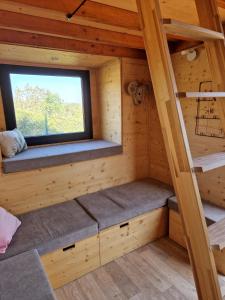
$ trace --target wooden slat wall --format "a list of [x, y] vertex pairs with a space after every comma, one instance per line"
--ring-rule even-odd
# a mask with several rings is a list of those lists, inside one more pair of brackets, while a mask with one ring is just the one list
[[150, 78], [148, 66], [146, 61], [137, 60], [133, 59], [123, 59], [122, 68], [122, 92], [123, 96], [122, 117], [123, 118], [122, 137], [123, 144], [128, 146], [130, 150], [127, 157], [135, 157], [135, 160], [133, 160], [133, 168], [136, 174], [136, 178], [146, 177], [149, 176], [150, 157], [149, 153], [151, 140], [150, 139], [150, 122], [149, 118], [150, 102], [152, 95], [150, 94], [146, 96], [142, 104], [137, 106], [133, 105], [132, 98], [128, 95], [127, 90], [128, 83], [132, 81], [137, 80], [144, 84], [150, 84]]
[[121, 111], [121, 99], [122, 95], [121, 86], [121, 63], [120, 59], [115, 59], [100, 67], [96, 72], [97, 85], [99, 90], [98, 97], [100, 102], [98, 115], [101, 120], [101, 130], [102, 138], [116, 143], [121, 144], [122, 140], [122, 135], [121, 128], [122, 130], [121, 121], [122, 114]]
[[[198, 91], [200, 81], [212, 80], [205, 49], [202, 48], [198, 50], [199, 54], [197, 59], [192, 62], [188, 62], [185, 56], [183, 56], [179, 53], [173, 55], [173, 66], [174, 64], [176, 78], [179, 90], [194, 91]], [[188, 135], [193, 156], [196, 157], [212, 153], [224, 151], [225, 147], [225, 139], [207, 137], [195, 135], [195, 121], [197, 106], [196, 99], [185, 99], [181, 101]], [[198, 174], [197, 176], [202, 197], [219, 205], [225, 207], [225, 177], [224, 168], [220, 168], [204, 174]]]
[[[130, 97], [126, 92], [126, 87], [128, 82], [138, 79], [144, 82], [150, 82], [149, 73], [146, 61], [131, 59], [122, 59], [122, 125], [124, 153], [117, 156], [79, 163], [25, 172], [4, 175], [0, 174], [0, 205], [8, 209], [14, 213], [20, 213], [51, 205], [55, 203], [59, 203], [83, 194], [96, 191], [102, 188], [113, 186], [148, 176], [150, 163], [149, 158], [149, 124], [147, 111], [150, 105], [149, 96], [147, 96], [143, 104], [139, 106], [134, 106]], [[116, 101], [112, 97], [111, 101]]]

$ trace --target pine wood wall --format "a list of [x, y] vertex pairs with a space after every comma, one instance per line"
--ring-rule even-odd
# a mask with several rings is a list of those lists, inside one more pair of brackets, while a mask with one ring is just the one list
[[[143, 104], [138, 106], [134, 106], [131, 97], [126, 93], [127, 84], [133, 80], [138, 80], [144, 83], [150, 83], [150, 78], [146, 61], [134, 59], [115, 59], [92, 71], [92, 93], [94, 104], [94, 130], [96, 138], [104, 137], [118, 142], [122, 140], [124, 151], [122, 155], [90, 161], [20, 173], [4, 175], [0, 174], [0, 205], [16, 213], [20, 213], [71, 199], [79, 195], [149, 176], [170, 184], [171, 179], [164, 146], [153, 93], [151, 89]], [[177, 82], [180, 91], [198, 91], [199, 82], [205, 80], [211, 80], [205, 49], [200, 49], [198, 58], [192, 62], [188, 62], [185, 57], [178, 53], [172, 56]], [[195, 121], [197, 104], [195, 99], [182, 100], [182, 106], [193, 157], [217, 151], [224, 151], [225, 145], [225, 139], [203, 137], [195, 135]], [[225, 207], [225, 178], [224, 167], [202, 175], [198, 176], [202, 197]], [[113, 103], [117, 104], [110, 117], [113, 125], [107, 137], [109, 123], [106, 118], [99, 118], [102, 109], [107, 113], [113, 111], [108, 109]], [[0, 110], [0, 119], [4, 120], [1, 108]]]
[[[144, 103], [139, 106], [134, 106], [131, 98], [126, 92], [127, 83], [133, 80], [139, 80], [143, 82], [150, 82], [148, 68], [146, 61], [131, 59], [122, 59], [117, 66], [122, 69], [121, 78], [121, 82], [122, 98], [118, 92], [112, 93], [112, 97], [111, 101], [119, 101], [114, 97], [119, 97], [121, 102], [122, 120], [119, 125], [122, 129], [123, 154], [116, 156], [89, 161], [55, 167], [11, 174], [0, 174], [0, 205], [17, 214], [21, 213], [68, 200], [80, 195], [96, 191], [105, 188], [125, 183], [139, 178], [143, 178], [149, 176], [150, 165], [149, 152], [149, 143], [150, 139], [149, 134], [149, 104], [150, 106], [149, 96], [146, 97]], [[111, 79], [109, 73], [107, 82], [113, 85], [113, 81], [117, 80], [114, 74], [118, 74], [118, 70], [113, 66], [108, 63], [103, 68], [108, 67], [116, 71], [111, 73]], [[95, 120], [99, 119], [96, 114]], [[97, 94], [97, 101], [99, 99]]]

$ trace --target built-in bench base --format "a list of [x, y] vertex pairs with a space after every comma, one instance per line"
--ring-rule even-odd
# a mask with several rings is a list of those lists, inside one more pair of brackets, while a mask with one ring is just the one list
[[21, 226], [14, 237], [6, 254], [0, 256], [0, 261], [29, 250], [36, 249], [40, 256], [51, 283], [54, 288], [58, 288], [119, 257], [148, 243], [160, 238], [168, 233], [168, 217], [167, 198], [173, 195], [173, 191], [166, 185], [154, 180], [148, 178], [138, 181], [129, 183], [116, 187], [101, 191], [58, 204], [21, 215], [18, 217], [22, 222]]
[[44, 255], [41, 258], [44, 268], [54, 289], [58, 288], [88, 273], [109, 262], [153, 241], [162, 237], [168, 234], [168, 210], [166, 206], [152, 211], [101, 231], [98, 235], [83, 240], [70, 245], [66, 247]]
[[[185, 248], [187, 248], [185, 240], [183, 227], [181, 219], [180, 214], [172, 209], [170, 209], [169, 212], [169, 235], [170, 239], [171, 239], [180, 245]], [[223, 250], [224, 251], [213, 250], [214, 255], [217, 268], [217, 269], [221, 274], [225, 275], [225, 251]]]
[[56, 289], [94, 270], [100, 266], [99, 245], [99, 236], [97, 235], [86, 239], [67, 246], [63, 249], [59, 249], [51, 253], [49, 253], [41, 257], [42, 262], [45, 268], [45, 270], [52, 285]]
[[99, 235], [100, 237], [100, 252], [101, 266], [111, 261], [153, 241], [167, 234], [168, 226], [168, 211], [167, 207], [163, 207], [155, 210], [124, 222], [101, 231]]

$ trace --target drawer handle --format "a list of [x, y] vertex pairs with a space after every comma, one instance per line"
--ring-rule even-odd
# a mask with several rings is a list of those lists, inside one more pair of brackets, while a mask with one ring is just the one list
[[129, 226], [129, 222], [123, 224], [121, 224], [120, 227], [121, 228]]
[[67, 247], [63, 248], [63, 252], [66, 252], [67, 251], [75, 248], [75, 244], [74, 244], [72, 245], [71, 245]]

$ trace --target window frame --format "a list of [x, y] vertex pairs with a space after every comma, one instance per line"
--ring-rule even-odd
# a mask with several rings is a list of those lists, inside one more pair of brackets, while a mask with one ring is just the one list
[[16, 74], [29, 75], [44, 75], [53, 76], [76, 77], [80, 77], [81, 79], [83, 99], [84, 130], [84, 132], [76, 132], [56, 134], [39, 136], [31, 136], [25, 137], [26, 141], [29, 146], [42, 145], [56, 143], [60, 143], [91, 139], [93, 138], [92, 119], [91, 99], [90, 84], [90, 72], [86, 70], [62, 69], [54, 68], [12, 65], [4, 65], [0, 64], [0, 83], [3, 106], [5, 116], [6, 130], [12, 130], [17, 127], [16, 120], [16, 116], [12, 91], [10, 77], [10, 73]]

